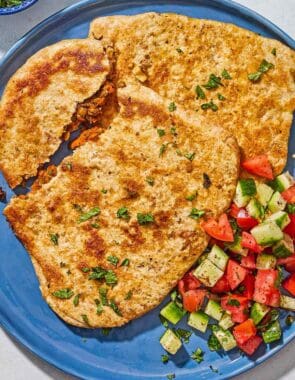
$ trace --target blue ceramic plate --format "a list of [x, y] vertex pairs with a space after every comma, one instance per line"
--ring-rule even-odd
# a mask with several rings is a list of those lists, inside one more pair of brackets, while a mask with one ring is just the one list
[[0, 7], [0, 15], [7, 15], [19, 12], [23, 10], [24, 10], [32, 5], [39, 0], [25, 0], [19, 5], [18, 5], [10, 7], [6, 7], [4, 8]]
[[[175, 373], [177, 379], [223, 379], [236, 375], [253, 367], [265, 360], [287, 344], [295, 335], [295, 324], [287, 329], [284, 324], [284, 315], [282, 315], [283, 335], [281, 342], [269, 347], [261, 347], [255, 356], [250, 359], [235, 351], [225, 355], [209, 352], [206, 343], [206, 336], [193, 336], [188, 344], [165, 366], [161, 361], [162, 349], [158, 341], [164, 330], [158, 319], [159, 308], [122, 328], [114, 329], [107, 337], [103, 336], [100, 330], [86, 330], [72, 327], [62, 322], [51, 310], [43, 300], [38, 288], [38, 283], [29, 258], [23, 246], [14, 236], [4, 218], [0, 216], [0, 250], [1, 254], [0, 267], [0, 301], [1, 324], [10, 334], [43, 359], [63, 370], [84, 379], [110, 379], [114, 380], [157, 379], [165, 379], [168, 373]], [[295, 42], [278, 28], [260, 16], [249, 10], [230, 1], [221, 0], [177, 1], [107, 1], [87, 0], [74, 5], [52, 16], [36, 27], [12, 47], [0, 65], [0, 93], [8, 79], [24, 61], [39, 49], [62, 39], [87, 37], [89, 22], [95, 17], [116, 14], [135, 14], [149, 11], [181, 13], [193, 17], [219, 20], [233, 23], [266, 36], [278, 39], [295, 49]], [[189, 355], [198, 346], [205, 351], [205, 359], [200, 365], [189, 359]], [[14, 194], [1, 177], [0, 184], [7, 192], [8, 199]], [[288, 169], [294, 174], [294, 162], [289, 154]], [[295, 151], [295, 138], [293, 129], [293, 146], [288, 147], [290, 153]], [[208, 365], [218, 369], [218, 373], [212, 372]]]

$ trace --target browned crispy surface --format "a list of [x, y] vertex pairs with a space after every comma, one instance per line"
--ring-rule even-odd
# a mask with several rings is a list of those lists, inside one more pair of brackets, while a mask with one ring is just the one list
[[29, 177], [36, 175], [39, 165], [47, 162], [50, 156], [57, 150], [66, 126], [71, 122], [78, 103], [88, 98], [98, 91], [110, 71], [109, 61], [100, 43], [86, 39], [84, 40], [65, 40], [43, 49], [32, 56], [12, 77], [8, 83], [0, 103], [0, 168], [3, 172], [10, 186], [14, 187]]
[[[120, 114], [114, 119], [110, 128], [100, 135], [98, 142], [88, 142], [80, 147], [57, 168], [57, 174], [40, 188], [36, 187], [28, 195], [14, 198], [6, 208], [4, 212], [12, 227], [29, 252], [38, 275], [43, 296], [57, 314], [67, 322], [82, 327], [107, 327], [118, 326], [140, 316], [158, 305], [181, 277], [192, 265], [207, 245], [207, 237], [199, 226], [199, 222], [189, 217], [192, 207], [205, 210], [207, 215], [218, 215], [229, 206], [235, 189], [239, 166], [239, 151], [235, 139], [222, 129], [208, 125], [203, 119], [185, 112], [178, 108], [172, 112], [168, 111], [169, 101], [163, 99], [151, 90], [144, 87], [128, 86], [118, 91]], [[83, 268], [93, 268], [99, 266], [115, 272], [118, 282], [114, 287], [108, 286], [108, 300], [114, 300], [120, 311], [121, 317], [109, 306], [102, 306], [103, 311], [98, 315], [95, 300], [99, 299], [99, 287], [106, 286], [104, 281], [89, 279], [91, 271], [84, 273]], [[99, 207], [102, 213], [86, 221], [78, 223], [82, 212], [88, 211], [94, 207]], [[137, 218], [137, 213], [152, 213], [155, 222], [146, 225], [139, 225]], [[66, 288], [72, 289], [74, 295], [69, 299], [59, 299], [51, 293]], [[131, 219], [117, 218], [117, 210], [123, 206], [127, 207]], [[208, 175], [212, 183], [208, 189], [204, 188], [203, 181], [204, 172]], [[110, 255], [119, 258], [119, 263], [115, 268], [107, 259]], [[199, 193], [192, 203], [184, 198], [195, 192]], [[58, 244], [54, 244], [49, 234], [58, 234]], [[130, 261], [129, 266], [119, 266], [127, 257]], [[76, 307], [72, 299], [80, 294], [79, 303]], [[165, 134], [160, 137], [156, 129], [163, 129]], [[190, 159], [184, 156], [192, 153], [196, 155]], [[148, 184], [147, 178], [154, 180]]]
[[[99, 18], [93, 21], [89, 35], [101, 41], [105, 46], [114, 45], [117, 58], [116, 68], [119, 82], [135, 80], [151, 88], [161, 95], [173, 100], [184, 107], [205, 115], [209, 123], [218, 124], [235, 135], [242, 149], [243, 159], [264, 153], [268, 154], [276, 175], [285, 167], [289, 132], [292, 120], [292, 113], [295, 107], [295, 94], [294, 79], [295, 65], [294, 52], [278, 41], [265, 38], [231, 24], [227, 24], [208, 20], [192, 19], [182, 15], [146, 13], [134, 16], [111, 16]], [[210, 74], [220, 75], [225, 68], [233, 79], [222, 79], [223, 86], [210, 90], [203, 89], [207, 99], [196, 99], [195, 86], [207, 83]], [[248, 80], [247, 74], [256, 72], [263, 58], [272, 63], [275, 67], [264, 74], [260, 82], [254, 83]], [[201, 105], [211, 100], [219, 107], [218, 111], [202, 110]], [[225, 100], [218, 100], [218, 92], [224, 96]], [[272, 54], [274, 48], [277, 55]]]

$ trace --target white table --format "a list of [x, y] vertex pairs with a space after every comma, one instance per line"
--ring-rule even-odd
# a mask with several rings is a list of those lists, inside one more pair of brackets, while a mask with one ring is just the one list
[[[50, 379], [67, 380], [73, 379], [73, 377], [66, 375], [37, 358], [23, 347], [10, 338], [5, 332], [0, 329], [0, 373], [1, 380], [46, 380]], [[42, 20], [57, 11], [78, 1], [73, 0], [40, 0], [37, 4], [25, 11], [8, 17], [0, 17], [0, 56], [6, 52], [16, 40]], [[236, 378], [236, 380], [247, 380], [251, 379], [256, 380], [295, 380], [295, 340], [283, 350], [274, 357], [258, 367]], [[239, 0], [238, 2], [254, 10], [268, 18], [294, 38], [295, 38], [295, 0]]]

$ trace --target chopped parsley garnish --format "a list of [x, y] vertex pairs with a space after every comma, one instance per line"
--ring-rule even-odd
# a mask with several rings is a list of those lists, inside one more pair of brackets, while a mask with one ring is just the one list
[[55, 245], [58, 245], [59, 234], [55, 233], [56, 234], [49, 234], [51, 242]]
[[273, 48], [271, 52], [272, 55], [276, 56], [277, 53], [276, 48]]
[[87, 315], [85, 314], [81, 314], [81, 316], [85, 324], [86, 323], [88, 326], [89, 324], [89, 320]]
[[192, 332], [191, 331], [179, 328], [175, 330], [174, 331], [179, 338], [183, 340], [184, 343], [189, 343], [189, 340], [192, 334]]
[[194, 157], [195, 157], [195, 153], [187, 153], [183, 155], [185, 156], [184, 157], [191, 161], [193, 161]]
[[91, 269], [87, 267], [84, 267], [80, 269], [85, 273], [89, 272], [90, 270]]
[[167, 149], [169, 143], [165, 143], [167, 144], [162, 144], [161, 149], [160, 147], [159, 157], [161, 157]]
[[175, 127], [171, 127], [170, 129], [170, 133], [174, 136], [177, 136], [177, 132]]
[[222, 82], [221, 84], [221, 78], [213, 74], [210, 74], [209, 79], [207, 83], [202, 86], [208, 90], [215, 89], [219, 87], [219, 86], [223, 86]]
[[165, 130], [163, 129], [157, 129], [157, 132], [159, 137], [163, 137], [165, 134]]
[[182, 152], [178, 149], [176, 149], [176, 152], [178, 156], [182, 156]]
[[80, 294], [78, 294], [74, 297], [73, 302], [73, 303], [75, 307], [78, 306], [79, 302]]
[[116, 274], [112, 271], [114, 270], [107, 270], [101, 267], [94, 267], [93, 269], [92, 267], [92, 272], [89, 276], [88, 279], [91, 280], [95, 279], [96, 280], [105, 280], [107, 285], [116, 285], [118, 281], [117, 278]]
[[191, 217], [193, 219], [197, 220], [202, 217], [205, 213], [205, 211], [196, 209], [197, 208], [192, 208], [191, 213], [190, 211], [189, 217]]
[[263, 59], [259, 66], [258, 71], [253, 73], [248, 74], [248, 79], [253, 82], [257, 82], [261, 77], [263, 73], [265, 73], [271, 69], [272, 68], [274, 68], [274, 66], [273, 64], [269, 62], [264, 59]]
[[71, 289], [67, 288], [65, 289], [61, 289], [56, 291], [52, 293], [53, 295], [54, 296], [61, 299], [68, 299], [72, 297], [74, 293]]
[[96, 229], [100, 229], [98, 228], [100, 227], [98, 223], [92, 223], [91, 226], [92, 227]]
[[209, 337], [207, 344], [209, 349], [211, 350], [209, 351], [217, 351], [221, 349], [222, 348], [221, 345], [218, 340], [215, 336], [216, 335], [211, 334]]
[[161, 359], [162, 363], [166, 364], [166, 362], [167, 364], [169, 360], [169, 356], [166, 354], [162, 355], [161, 354]]
[[146, 177], [146, 182], [151, 186], [155, 185], [154, 184], [154, 178], [150, 177]]
[[192, 351], [191, 358], [198, 363], [200, 363], [204, 360], [203, 355], [204, 357], [204, 352], [199, 348], [197, 348], [193, 353]]
[[261, 72], [257, 72], [249, 74], [248, 75], [248, 79], [253, 82], [256, 82], [261, 78], [262, 74]]
[[204, 92], [200, 86], [198, 84], [195, 89], [195, 91], [197, 95], [197, 99], [205, 99], [206, 97]]
[[291, 315], [288, 315], [285, 320], [285, 322], [287, 326], [291, 326], [295, 321], [295, 317]]
[[111, 330], [111, 328], [102, 328], [101, 331], [104, 336], [108, 336]]
[[107, 189], [103, 189], [102, 188], [101, 193], [105, 194], [109, 191]]
[[127, 258], [125, 258], [120, 265], [121, 266], [129, 266], [130, 262], [131, 261]]
[[78, 220], [79, 223], [86, 221], [90, 219], [95, 216], [99, 215], [100, 214], [100, 210], [99, 207], [95, 207], [85, 213], [81, 214]]
[[112, 299], [109, 304], [109, 305], [117, 315], [122, 316], [122, 314], [119, 309], [118, 305], [115, 303], [114, 299]]
[[159, 315], [159, 318], [162, 324], [165, 328], [168, 328], [169, 326], [168, 321], [161, 315]]
[[168, 374], [167, 376], [167, 380], [171, 380], [175, 379], [175, 374], [171, 373], [173, 374]]
[[183, 53], [183, 50], [182, 49], [178, 47], [177, 49], [176, 47], [176, 51], [179, 53]]
[[219, 92], [218, 95], [217, 94], [219, 100], [223, 101], [227, 99], [221, 94]]
[[212, 184], [211, 180], [208, 174], [204, 173], [203, 174], [203, 187], [206, 189], [210, 188], [210, 187]]
[[117, 266], [118, 262], [119, 262], [119, 258], [115, 256], [108, 256], [107, 259], [107, 261], [111, 263], [112, 265]]
[[240, 306], [240, 302], [236, 299], [232, 298], [234, 299], [229, 298], [227, 302], [227, 305], [231, 306], [235, 306], [236, 307]]
[[130, 218], [129, 212], [127, 208], [125, 207], [121, 207], [121, 208], [117, 210], [117, 216], [120, 220], [121, 219], [129, 220]]
[[0, 8], [11, 7], [16, 6], [21, 4], [24, 0], [0, 0]]
[[103, 307], [101, 302], [97, 299], [94, 300], [97, 307], [96, 312], [97, 315], [100, 315], [103, 311]]
[[169, 112], [172, 112], [176, 110], [177, 108], [174, 102], [171, 102], [168, 107]]
[[295, 214], [295, 204], [287, 204], [287, 212], [290, 214]]
[[150, 223], [152, 223], [154, 222], [154, 218], [152, 214], [150, 213], [145, 213], [147, 214], [142, 213], [138, 213], [137, 216], [137, 220], [140, 225], [146, 225]]
[[104, 287], [100, 287], [99, 290], [100, 299], [101, 303], [103, 306], [107, 306], [108, 305], [108, 301], [107, 296], [108, 289]]
[[72, 164], [70, 163], [65, 163], [66, 168], [70, 171], [72, 170]]
[[105, 280], [107, 285], [116, 285], [118, 281], [117, 278], [116, 274], [111, 270], [110, 271], [109, 269], [105, 275]]
[[185, 199], [189, 201], [194, 201], [192, 200], [196, 199], [197, 195], [197, 192], [195, 192], [185, 197]]
[[211, 101], [207, 103], [203, 103], [201, 106], [201, 109], [205, 110], [210, 109], [212, 109], [213, 112], [216, 112], [218, 109], [218, 107], [213, 101], [212, 99]]
[[226, 69], [224, 69], [221, 74], [224, 79], [232, 79], [231, 75], [230, 75]]
[[132, 296], [132, 291], [128, 291], [124, 299], [126, 300], [130, 300]]

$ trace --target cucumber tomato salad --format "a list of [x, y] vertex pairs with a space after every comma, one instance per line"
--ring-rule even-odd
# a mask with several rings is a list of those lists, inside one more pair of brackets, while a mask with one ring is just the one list
[[[295, 229], [295, 182], [293, 177], [287, 172], [274, 178], [268, 158], [263, 155], [246, 161], [242, 163], [243, 169], [256, 176], [256, 180], [249, 178], [239, 180], [233, 202], [228, 212], [220, 216], [219, 220], [205, 218], [201, 223], [203, 229], [211, 238], [209, 246], [196, 263], [195, 267], [180, 280], [176, 289], [171, 294], [171, 301], [161, 310], [160, 315], [166, 330], [160, 340], [161, 345], [171, 355], [176, 354], [192, 332], [173, 327], [187, 314], [187, 325], [204, 334], [209, 328], [211, 333], [208, 342], [209, 349], [229, 351], [237, 347], [247, 355], [252, 356], [261, 344], [268, 344], [279, 340], [282, 333], [279, 318], [279, 308], [290, 310], [285, 323], [291, 325], [295, 318], [292, 314], [295, 310], [295, 255], [294, 251]], [[199, 347], [191, 357], [200, 363], [203, 359], [203, 352]], [[164, 363], [169, 360], [169, 355], [163, 355], [162, 359]], [[261, 181], [257, 176], [266, 179]]]

